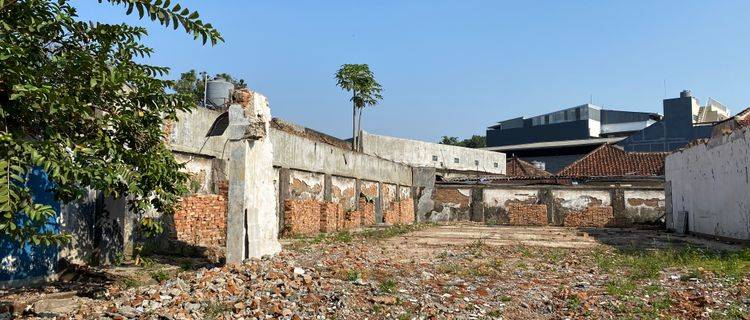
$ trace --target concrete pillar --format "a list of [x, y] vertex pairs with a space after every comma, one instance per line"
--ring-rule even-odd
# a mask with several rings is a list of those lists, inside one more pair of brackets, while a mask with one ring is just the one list
[[266, 98], [260, 94], [248, 91], [240, 91], [241, 96], [237, 99], [244, 102], [240, 104], [232, 104], [229, 109], [229, 125], [227, 129], [229, 157], [227, 169], [229, 181], [227, 226], [227, 250], [226, 257], [227, 263], [239, 263], [248, 258], [278, 253], [281, 249], [278, 239], [279, 226], [276, 211], [277, 202], [274, 190], [273, 147], [268, 134], [269, 130], [270, 112]]
[[378, 181], [377, 186], [378, 195], [375, 199], [375, 211], [376, 223], [384, 223], [383, 215], [382, 196], [382, 183]]
[[632, 217], [627, 217], [626, 213], [625, 202], [624, 190], [620, 187], [617, 187], [610, 189], [610, 196], [611, 204], [613, 211], [614, 220], [615, 224], [620, 225], [628, 225], [632, 223]]
[[360, 207], [359, 201], [362, 195], [361, 194], [361, 180], [358, 178], [356, 178], [355, 181], [355, 209], [357, 210], [359, 210], [364, 209]]
[[291, 172], [289, 168], [279, 168], [279, 181], [278, 200], [279, 226], [279, 230], [283, 230], [285, 216], [284, 208], [284, 204], [285, 200], [290, 198], [290, 190]]
[[556, 215], [554, 197], [550, 188], [544, 187], [539, 190], [538, 202], [547, 206], [547, 214], [548, 224], [553, 225], [562, 225], [562, 218], [558, 218]]
[[330, 174], [324, 174], [324, 201], [332, 202], [332, 175]]
[[471, 188], [471, 194], [470, 211], [471, 209], [470, 218], [471, 221], [480, 222], [485, 222], [484, 212], [483, 193], [483, 188], [479, 187]]

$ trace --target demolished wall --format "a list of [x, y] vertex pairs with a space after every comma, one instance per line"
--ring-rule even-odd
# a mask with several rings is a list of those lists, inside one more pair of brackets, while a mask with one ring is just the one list
[[[551, 225], [577, 227], [618, 227], [652, 223], [664, 216], [665, 205], [663, 189], [649, 187], [627, 188], [607, 187], [482, 185], [471, 186], [461, 185], [441, 185], [436, 188], [433, 198], [435, 207], [428, 217], [432, 221], [480, 221], [491, 224], [534, 226], [543, 225]], [[481, 217], [477, 220], [476, 213]]]

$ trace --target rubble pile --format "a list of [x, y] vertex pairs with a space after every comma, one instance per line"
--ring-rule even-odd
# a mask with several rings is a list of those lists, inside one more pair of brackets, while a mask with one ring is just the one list
[[[356, 236], [339, 240], [333, 236], [326, 241], [290, 240], [280, 255], [247, 261], [243, 264], [184, 271], [159, 283], [130, 288], [111, 286], [106, 294], [93, 299], [77, 300], [72, 310], [56, 311], [62, 318], [147, 319], [541, 319], [614, 318], [747, 318], [750, 307], [750, 276], [746, 273], [717, 274], [708, 270], [674, 267], [654, 269], [645, 264], [636, 269], [626, 263], [616, 248], [602, 245], [596, 248], [570, 249], [514, 245], [498, 246], [487, 245], [480, 240], [456, 245], [446, 243], [429, 245], [417, 244], [407, 234], [389, 238]], [[40, 315], [29, 309], [27, 316]]]

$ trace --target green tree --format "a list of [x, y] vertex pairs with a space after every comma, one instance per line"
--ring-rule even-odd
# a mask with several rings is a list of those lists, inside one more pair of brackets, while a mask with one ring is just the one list
[[439, 143], [442, 144], [458, 146], [462, 142], [460, 142], [458, 137], [445, 136], [444, 135]]
[[[40, 231], [54, 212], [49, 206], [35, 203], [24, 184], [32, 167], [42, 167], [56, 186], [54, 190], [57, 199], [67, 202], [79, 199], [87, 189], [101, 190], [105, 196], [121, 197], [128, 194], [130, 209], [141, 215], [152, 208], [167, 214], [172, 212], [174, 203], [185, 190], [187, 177], [165, 144], [162, 129], [164, 122], [175, 120], [177, 110], [187, 110], [194, 105], [188, 94], [166, 92], [174, 82], [160, 79], [168, 72], [167, 68], [140, 63], [136, 59], [150, 56], [153, 50], [139, 42], [147, 33], [145, 29], [124, 24], [109, 24], [80, 20], [74, 7], [66, 0], [0, 0], [0, 131], [0, 171], [0, 236], [8, 236], [18, 241], [39, 244], [61, 243], [69, 239], [69, 235]], [[166, 27], [181, 27], [195, 38], [213, 44], [224, 40], [211, 25], [200, 20], [198, 13], [166, 0], [105, 0], [110, 4], [120, 7], [128, 14], [135, 12], [142, 18], [148, 18]], [[145, 234], [160, 231], [161, 226], [152, 219], [142, 218], [141, 225]]]
[[[202, 102], [204, 98], [205, 87], [204, 78], [208, 73], [204, 71], [199, 73], [192, 69], [191, 70], [180, 74], [180, 78], [176, 82], [174, 86], [174, 90], [179, 93], [187, 94], [192, 96], [194, 101], [198, 102]], [[231, 75], [227, 73], [219, 73], [213, 78], [221, 78], [226, 80], [229, 82], [234, 84], [237, 89], [245, 88], [248, 86], [243, 79], [236, 79]]]
[[443, 136], [439, 143], [442, 144], [458, 146], [470, 148], [482, 148], [486, 146], [486, 140], [485, 136], [476, 135], [472, 135], [472, 137], [468, 139], [461, 140], [457, 137]]
[[352, 127], [352, 150], [359, 150], [361, 123], [362, 111], [367, 106], [373, 106], [377, 104], [379, 100], [382, 100], [382, 86], [375, 80], [374, 75], [367, 64], [344, 64], [335, 74], [338, 86], [344, 90], [353, 93], [350, 99], [353, 108]]

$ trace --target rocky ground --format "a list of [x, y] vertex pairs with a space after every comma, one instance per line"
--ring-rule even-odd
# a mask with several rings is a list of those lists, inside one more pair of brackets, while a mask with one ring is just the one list
[[456, 225], [452, 226], [395, 227], [356, 234], [340, 233], [309, 239], [285, 240], [283, 253], [275, 257], [248, 261], [242, 265], [202, 268], [184, 265], [168, 267], [155, 263], [142, 271], [152, 282], [123, 277], [106, 281], [96, 277], [84, 279], [82, 286], [72, 288], [73, 281], [33, 290], [0, 292], [9, 309], [14, 305], [29, 317], [93, 318], [192, 319], [457, 319], [697, 318], [750, 319], [750, 250], [688, 238], [673, 238], [655, 231], [584, 231], [561, 228], [520, 228]]

